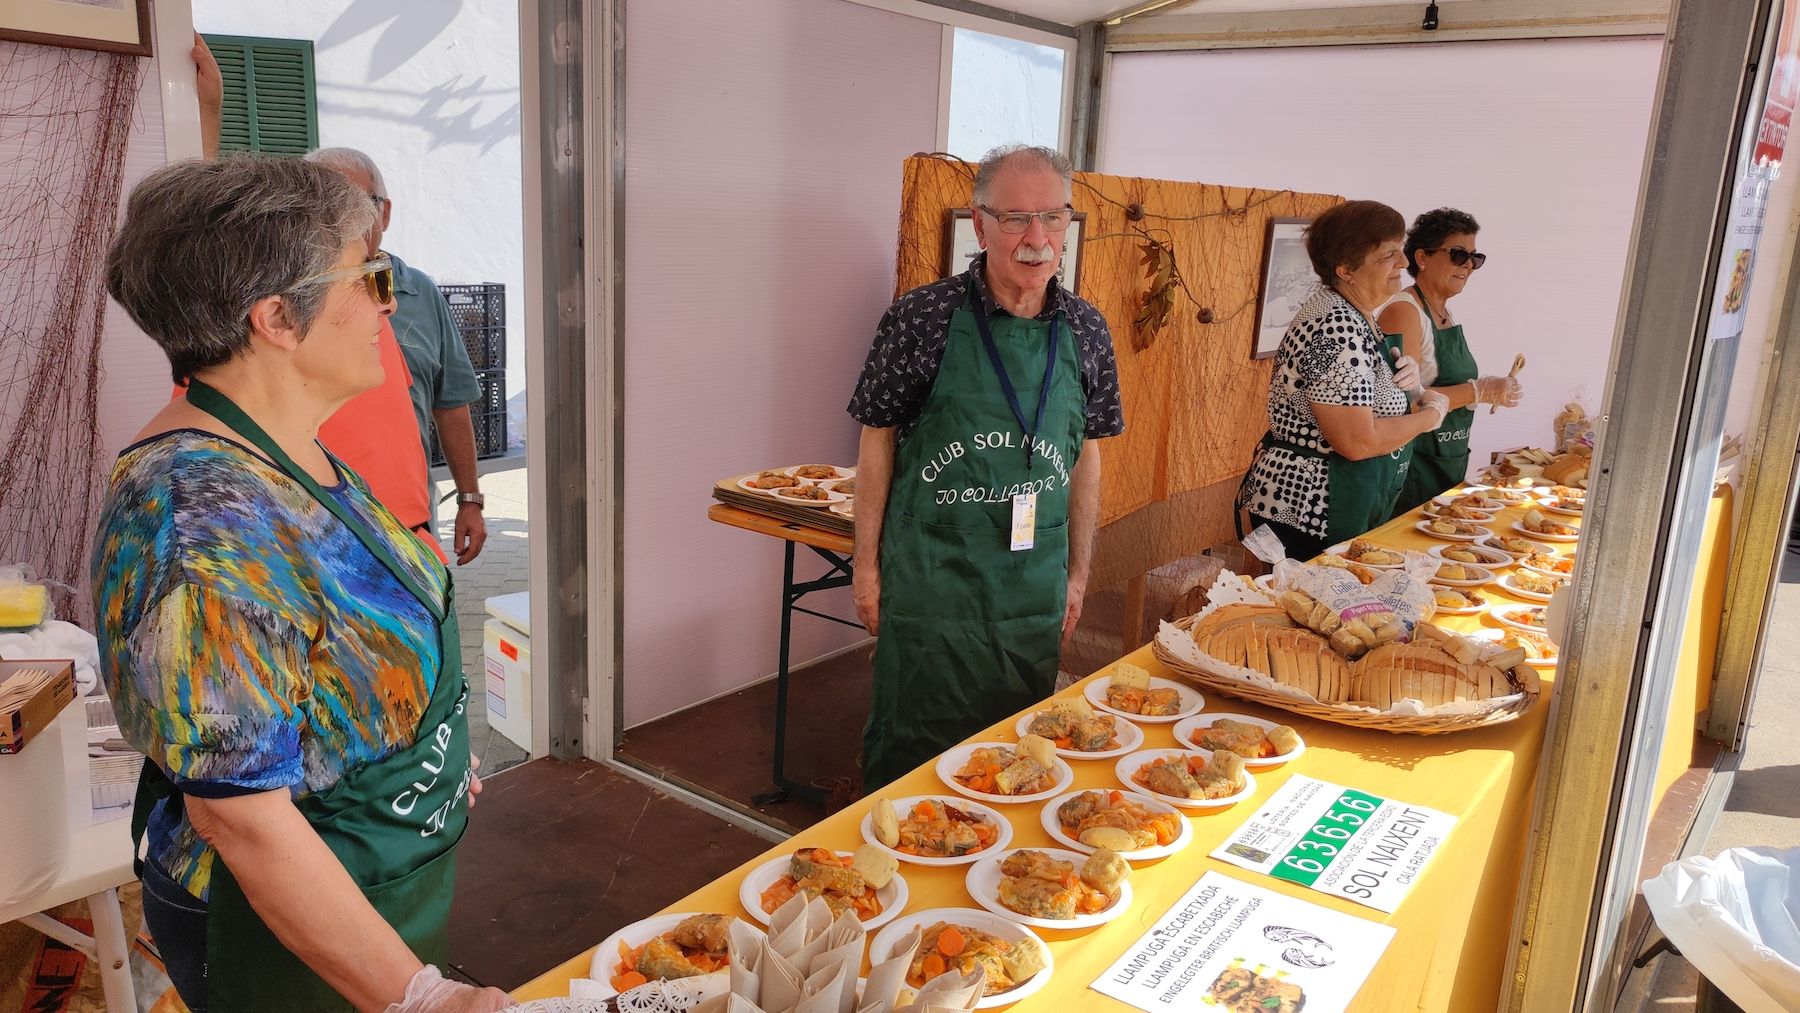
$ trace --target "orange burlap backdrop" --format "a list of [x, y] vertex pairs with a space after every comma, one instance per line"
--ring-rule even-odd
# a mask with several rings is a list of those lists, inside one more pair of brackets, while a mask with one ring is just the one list
[[[1117, 353], [1127, 424], [1126, 434], [1106, 444], [1101, 524], [1110, 523], [1148, 505], [1236, 477], [1246, 468], [1255, 443], [1266, 428], [1266, 399], [1272, 360], [1250, 359], [1267, 220], [1273, 217], [1312, 217], [1342, 200], [1336, 196], [1082, 173], [1077, 173], [1072, 204], [1086, 215], [1078, 294], [1098, 307], [1110, 324]], [[947, 210], [970, 206], [974, 166], [934, 156], [914, 156], [905, 163], [896, 292], [903, 292], [943, 276]], [[1152, 336], [1133, 329], [1150, 284], [1143, 261], [1141, 228], [1171, 246], [1180, 273], [1199, 306], [1211, 310], [1212, 322], [1201, 324], [1196, 304], [1179, 292], [1167, 325]], [[1136, 204], [1146, 212], [1140, 221], [1130, 222], [1126, 208]]]

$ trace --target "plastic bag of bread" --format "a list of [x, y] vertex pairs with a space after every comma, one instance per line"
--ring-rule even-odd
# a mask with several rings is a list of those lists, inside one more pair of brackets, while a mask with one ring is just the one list
[[1418, 553], [1409, 554], [1406, 570], [1382, 572], [1366, 585], [1351, 571], [1327, 566], [1309, 566], [1287, 572], [1289, 590], [1281, 594], [1280, 603], [1292, 620], [1326, 638], [1332, 648], [1347, 659], [1356, 659], [1377, 646], [1409, 640], [1414, 627], [1434, 614], [1435, 599], [1427, 581], [1436, 572], [1437, 561]]

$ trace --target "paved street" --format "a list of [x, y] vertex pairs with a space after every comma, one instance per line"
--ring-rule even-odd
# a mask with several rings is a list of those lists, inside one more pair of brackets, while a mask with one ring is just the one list
[[[453, 566], [465, 669], [470, 683], [470, 738], [484, 774], [492, 774], [526, 760], [528, 753], [488, 726], [483, 661], [483, 625], [489, 617], [483, 603], [491, 596], [529, 589], [527, 488], [524, 456], [480, 461], [481, 487], [485, 495], [488, 539], [481, 555], [464, 567]], [[455, 513], [454, 503], [439, 503], [437, 514], [438, 536], [448, 552]], [[455, 490], [442, 468], [434, 470], [439, 499]]]

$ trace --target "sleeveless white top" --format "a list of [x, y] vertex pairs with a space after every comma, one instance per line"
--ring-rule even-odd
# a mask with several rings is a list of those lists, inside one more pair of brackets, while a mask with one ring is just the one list
[[1429, 314], [1408, 287], [1380, 306], [1375, 313], [1377, 320], [1389, 306], [1403, 304], [1410, 307], [1418, 314], [1421, 327], [1421, 353], [1418, 357], [1418, 372], [1421, 386], [1428, 389], [1434, 386], [1439, 373], [1435, 352], [1434, 330]]

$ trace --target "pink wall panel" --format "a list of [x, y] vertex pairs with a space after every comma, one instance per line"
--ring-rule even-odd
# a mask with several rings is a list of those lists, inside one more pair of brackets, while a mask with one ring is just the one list
[[1478, 415], [1472, 440], [1477, 462], [1491, 449], [1550, 441], [1550, 418], [1571, 398], [1600, 408], [1662, 51], [1660, 39], [1542, 41], [1117, 55], [1104, 97], [1102, 172], [1332, 193], [1387, 202], [1408, 217], [1446, 204], [1470, 211], [1481, 224], [1480, 245], [1492, 258], [1453, 305], [1485, 372], [1504, 373], [1517, 350], [1528, 355], [1525, 402], [1514, 410]]
[[[941, 26], [836, 0], [661, 0], [630, 4], [627, 11], [623, 607], [625, 724], [631, 726], [765, 677], [776, 669], [782, 543], [706, 521], [707, 490], [716, 478], [763, 467], [812, 461], [853, 462], [858, 428], [843, 410], [879, 316], [891, 299], [902, 158], [935, 145]], [[802, 616], [795, 621], [795, 662], [853, 643], [860, 633]], [[854, 616], [846, 594], [820, 599], [836, 615]], [[820, 568], [810, 561], [799, 572], [804, 580]]]

